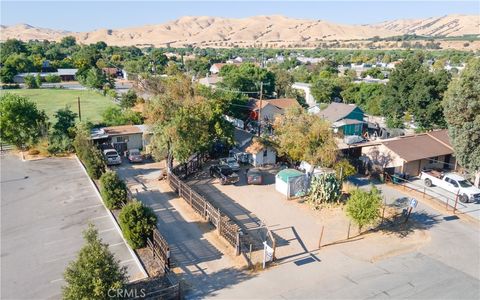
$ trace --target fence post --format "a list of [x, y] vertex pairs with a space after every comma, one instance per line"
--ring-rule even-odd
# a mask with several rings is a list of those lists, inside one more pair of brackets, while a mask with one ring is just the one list
[[191, 204], [189, 205], [192, 206], [192, 188], [190, 188], [189, 195], [189, 201], [187, 201]]
[[448, 206], [449, 199], [447, 196], [446, 199], [447, 200], [446, 203], [446, 209], [448, 212], [448, 208], [449, 204]]
[[221, 215], [220, 210], [218, 207], [217, 210], [218, 214], [217, 219], [217, 226], [218, 234], [221, 235]]
[[456, 212], [457, 205], [459, 196], [459, 190], [456, 195], [455, 202], [453, 210], [454, 215]]
[[236, 236], [236, 254], [237, 256], [240, 255], [240, 235], [239, 231], [237, 231]]
[[204, 198], [204, 202], [203, 209], [204, 207], [203, 216], [205, 220], [208, 220], [207, 209], [207, 200], [206, 202]]
[[321, 244], [323, 236], [324, 230], [324, 225], [322, 225], [321, 233], [320, 236], [319, 241], [318, 248], [321, 249]]
[[[351, 221], [349, 221], [348, 230], [347, 237], [347, 241], [350, 237], [350, 233], [351, 225]], [[383, 221], [383, 217], [382, 215], [382, 219]]]

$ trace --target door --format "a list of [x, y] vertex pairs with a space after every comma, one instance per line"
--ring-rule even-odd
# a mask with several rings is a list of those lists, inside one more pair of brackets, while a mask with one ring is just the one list
[[113, 143], [113, 145], [115, 149], [119, 154], [120, 156], [124, 156], [125, 152], [126, 150], [127, 152], [127, 143], [125, 142], [121, 142], [117, 143]]
[[445, 180], [446, 183], [447, 181], [446, 188], [447, 190], [455, 194], [457, 194], [459, 190], [459, 186], [458, 182], [454, 180], [449, 178], [450, 177], [446, 177]]

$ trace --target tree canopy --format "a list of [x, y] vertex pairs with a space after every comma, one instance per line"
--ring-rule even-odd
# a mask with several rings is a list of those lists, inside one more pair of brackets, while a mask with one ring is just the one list
[[321, 166], [328, 167], [332, 166], [336, 159], [337, 155], [337, 147], [329, 123], [317, 116], [309, 114], [300, 108], [287, 110], [286, 114], [277, 118], [274, 123], [275, 135], [276, 133], [275, 141], [277, 145], [279, 153], [287, 156], [295, 162], [305, 161], [309, 163], [313, 166]]
[[46, 130], [46, 125], [47, 117], [44, 111], [39, 110], [34, 102], [30, 101], [27, 97], [23, 97], [15, 94], [5, 93], [0, 99], [0, 131], [3, 142], [10, 143], [19, 148], [35, 145]]
[[467, 66], [457, 79], [451, 82], [447, 91], [443, 105], [450, 136], [455, 151], [455, 155], [461, 166], [472, 171], [480, 171], [480, 59], [476, 58], [468, 62]]
[[127, 282], [127, 271], [126, 267], [120, 267], [120, 263], [109, 250], [108, 245], [102, 242], [98, 235], [98, 231], [90, 224], [83, 234], [84, 236], [85, 244], [78, 253], [76, 260], [69, 264], [64, 273], [64, 277], [66, 284], [62, 289], [63, 295], [63, 299], [71, 300], [82, 299], [109, 299], [109, 290], [116, 290], [122, 288]]
[[254, 95], [258, 94], [260, 89], [260, 84], [262, 81], [264, 85], [263, 90], [264, 94], [270, 95], [274, 92], [275, 86], [275, 77], [273, 73], [265, 69], [259, 67], [251, 63], [244, 63], [238, 66], [234, 64], [227, 64], [221, 68], [219, 75], [223, 77], [223, 80], [220, 85], [225, 88], [236, 91], [250, 92]]

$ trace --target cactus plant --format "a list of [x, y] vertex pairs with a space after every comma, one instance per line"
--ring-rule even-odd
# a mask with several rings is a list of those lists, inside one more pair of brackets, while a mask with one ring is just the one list
[[339, 181], [334, 173], [324, 173], [326, 174], [317, 175], [312, 178], [312, 181], [310, 186], [308, 198], [308, 202], [312, 204], [315, 209], [321, 208], [322, 204], [338, 201], [341, 193], [341, 185]]

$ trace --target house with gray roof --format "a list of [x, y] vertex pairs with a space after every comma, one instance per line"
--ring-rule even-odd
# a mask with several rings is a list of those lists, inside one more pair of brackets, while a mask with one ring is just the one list
[[357, 106], [353, 104], [335, 103], [331, 103], [328, 107], [323, 110], [318, 111], [316, 114], [322, 118], [332, 123], [332, 126], [336, 131], [341, 133], [345, 136], [350, 136], [352, 135], [361, 136], [366, 128], [367, 124], [364, 120], [365, 115], [362, 109]]

